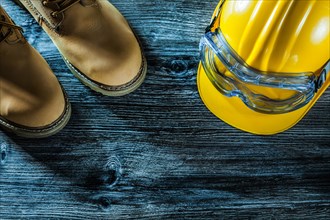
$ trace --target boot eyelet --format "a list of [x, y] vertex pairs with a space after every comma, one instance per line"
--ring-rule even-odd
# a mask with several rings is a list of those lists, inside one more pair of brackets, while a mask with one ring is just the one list
[[42, 5], [45, 6], [47, 6], [47, 1], [45, 0], [43, 2], [42, 0]]
[[54, 12], [52, 12], [51, 15], [53, 18], [57, 18], [57, 14]]

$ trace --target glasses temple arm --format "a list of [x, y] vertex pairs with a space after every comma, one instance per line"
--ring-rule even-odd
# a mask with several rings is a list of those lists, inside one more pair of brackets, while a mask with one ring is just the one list
[[315, 92], [316, 94], [318, 90], [322, 87], [326, 80], [328, 75], [330, 72], [330, 61], [329, 59], [327, 63], [322, 70], [320, 75], [317, 78], [316, 76], [314, 83], [315, 81]]
[[213, 18], [210, 24], [206, 27], [205, 32], [205, 33], [210, 32], [213, 27], [215, 22], [218, 18], [222, 9], [223, 3], [224, 5], [225, 0], [221, 0], [220, 5], [215, 16]]

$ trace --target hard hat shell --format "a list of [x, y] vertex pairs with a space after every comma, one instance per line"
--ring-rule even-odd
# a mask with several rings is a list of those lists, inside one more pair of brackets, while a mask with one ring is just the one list
[[261, 1], [241, 0], [239, 1], [226, 1], [222, 9], [220, 23], [220, 27], [227, 41], [240, 57], [249, 65], [262, 71], [283, 72], [315, 72], [324, 65], [329, 58], [329, 37], [330, 19], [329, 15], [330, 11], [330, 1], [315, 0], [303, 1], [279, 1], [271, 0]]
[[[243, 0], [220, 1], [215, 12], [222, 6], [219, 18], [215, 23], [214, 28], [220, 27], [223, 34], [230, 47], [244, 60], [246, 64], [265, 73], [270, 72], [285, 73], [314, 72], [318, 74], [330, 58], [330, 1], [311, 0], [307, 1]], [[305, 106], [293, 112], [282, 114], [263, 114], [250, 109], [237, 97], [228, 98], [219, 93], [207, 77], [201, 64], [198, 71], [198, 86], [201, 97], [206, 105], [216, 116], [235, 127], [252, 133], [265, 135], [279, 133], [295, 125], [309, 110], [330, 84], [329, 74], [321, 89], [316, 94], [312, 101]], [[281, 91], [269, 88], [256, 88], [252, 85], [250, 89], [273, 98], [284, 97], [291, 91]]]

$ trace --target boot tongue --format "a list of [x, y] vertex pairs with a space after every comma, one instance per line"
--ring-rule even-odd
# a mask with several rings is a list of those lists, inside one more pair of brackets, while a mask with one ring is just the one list
[[[88, 6], [96, 4], [96, 0], [80, 0], [80, 3], [84, 6]], [[66, 6], [66, 5], [71, 3], [75, 0], [62, 0], [58, 2], [58, 5], [62, 6]]]
[[80, 0], [80, 3], [84, 6], [89, 6], [96, 5], [96, 0]]
[[58, 1], [57, 4], [62, 7], [66, 7], [64, 6], [68, 5], [74, 1], [75, 0], [60, 0], [62, 1]]
[[85, 7], [93, 6], [97, 6], [96, 0], [49, 0], [46, 6], [55, 12], [59, 12], [60, 11], [64, 13], [57, 13], [57, 16], [53, 18], [46, 17], [46, 19], [50, 19], [50, 24], [54, 24], [52, 28], [54, 28], [56, 32], [64, 34], [62, 32], [62, 24], [64, 21], [64, 14], [65, 12], [70, 10], [70, 8], [76, 4], [80, 4]]

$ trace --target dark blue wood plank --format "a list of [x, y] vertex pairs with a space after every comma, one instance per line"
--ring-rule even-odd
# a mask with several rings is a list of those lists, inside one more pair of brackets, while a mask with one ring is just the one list
[[64, 130], [55, 136], [42, 140], [26, 140], [7, 133], [0, 132], [1, 159], [0, 172], [0, 219], [37, 218], [47, 219], [51, 217], [73, 219], [96, 218], [104, 219], [151, 218], [189, 219], [246, 218], [277, 218], [281, 219], [302, 218], [326, 219], [330, 213], [330, 92], [329, 89], [302, 121], [292, 129], [276, 136], [264, 137], [252, 135], [236, 130], [214, 117], [204, 106], [198, 95], [196, 84], [196, 72], [198, 61], [198, 42], [217, 2], [213, 1], [189, 1], [179, 0], [167, 1], [117, 0], [111, 1], [127, 18], [140, 37], [144, 46], [149, 65], [146, 81], [136, 92], [121, 98], [105, 97], [88, 89], [70, 74], [54, 45], [29, 14], [8, 0], [0, 0], [1, 4], [19, 25], [25, 29], [24, 34], [31, 44], [44, 56], [67, 91], [73, 107], [72, 119]]

